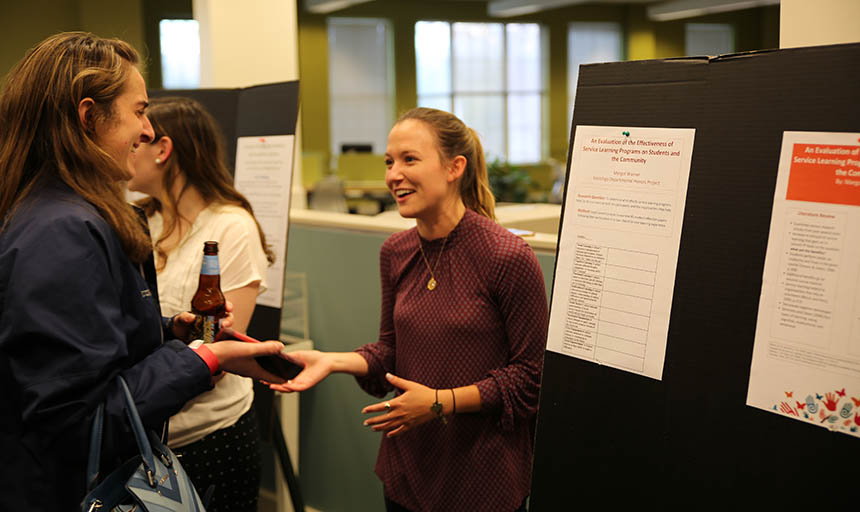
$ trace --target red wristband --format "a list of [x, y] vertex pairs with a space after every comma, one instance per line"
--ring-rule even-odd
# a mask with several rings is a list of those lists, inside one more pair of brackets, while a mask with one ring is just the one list
[[220, 364], [216, 355], [204, 344], [199, 345], [199, 346], [191, 349], [207, 364], [211, 375], [215, 375], [220, 372]]

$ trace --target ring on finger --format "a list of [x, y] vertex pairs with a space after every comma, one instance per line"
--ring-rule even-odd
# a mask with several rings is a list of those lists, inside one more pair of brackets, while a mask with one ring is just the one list
[[389, 411], [391, 409], [391, 405], [389, 401], [388, 403], [387, 400], [384, 404], [386, 411]]

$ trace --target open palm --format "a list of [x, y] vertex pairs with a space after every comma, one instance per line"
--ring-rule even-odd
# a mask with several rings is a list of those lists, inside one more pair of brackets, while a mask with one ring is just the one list
[[281, 353], [281, 357], [292, 361], [304, 367], [304, 369], [293, 379], [281, 384], [270, 384], [270, 388], [275, 391], [286, 392], [303, 391], [311, 388], [324, 379], [331, 373], [331, 364], [329, 359], [325, 353], [315, 350], [304, 350], [285, 353]]

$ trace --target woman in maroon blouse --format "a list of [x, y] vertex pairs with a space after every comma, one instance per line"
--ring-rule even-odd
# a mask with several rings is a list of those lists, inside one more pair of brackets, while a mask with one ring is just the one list
[[418, 107], [404, 114], [390, 131], [386, 156], [386, 183], [395, 198], [402, 217], [415, 218], [417, 227], [390, 236], [381, 247], [382, 314], [379, 340], [349, 353], [295, 352], [290, 355], [307, 368], [291, 382], [271, 387], [282, 392], [307, 390], [333, 372], [352, 373], [366, 392], [380, 397], [395, 389], [395, 398], [365, 408], [362, 413], [382, 413], [364, 422], [374, 430], [384, 432], [375, 471], [383, 482], [387, 511], [522, 511], [530, 488], [533, 431], [548, 318], [545, 288], [537, 258], [525, 242], [494, 222], [494, 205], [482, 148], [476, 133], [450, 113]]

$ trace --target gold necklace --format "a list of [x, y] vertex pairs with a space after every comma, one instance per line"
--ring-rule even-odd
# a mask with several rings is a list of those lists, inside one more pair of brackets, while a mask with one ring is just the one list
[[437, 283], [435, 279], [434, 270], [438, 268], [438, 265], [445, 247], [448, 237], [450, 233], [444, 239], [436, 262], [432, 268], [431, 267], [423, 250], [423, 244], [419, 235], [419, 248], [424, 262], [431, 276], [430, 280], [427, 283], [427, 289], [431, 291], [435, 289], [437, 285]]

